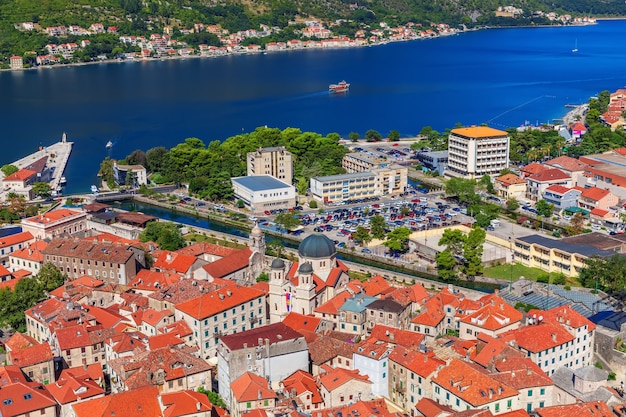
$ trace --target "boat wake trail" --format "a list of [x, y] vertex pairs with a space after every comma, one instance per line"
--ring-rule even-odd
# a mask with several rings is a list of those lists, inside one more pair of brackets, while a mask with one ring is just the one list
[[555, 96], [547, 95], [543, 95], [534, 98], [528, 101], [513, 107], [501, 113], [490, 119], [485, 123], [490, 124], [491, 124], [498, 119], [503, 116], [509, 113], [524, 107], [534, 102], [544, 98], [551, 98], [553, 99], [557, 97]]

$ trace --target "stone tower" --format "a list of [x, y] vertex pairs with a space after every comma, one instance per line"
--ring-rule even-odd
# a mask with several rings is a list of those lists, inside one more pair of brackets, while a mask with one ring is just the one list
[[[272, 262], [270, 267], [269, 290], [268, 302], [270, 317], [270, 324], [281, 322], [286, 314], [288, 313], [288, 304], [293, 302], [286, 277], [287, 268], [283, 260], [279, 258], [275, 258]], [[287, 297], [291, 298], [288, 301]]]

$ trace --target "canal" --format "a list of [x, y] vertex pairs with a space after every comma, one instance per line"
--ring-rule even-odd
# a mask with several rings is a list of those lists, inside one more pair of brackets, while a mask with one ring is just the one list
[[[205, 217], [195, 216], [170, 210], [144, 203], [131, 200], [127, 200], [122, 202], [116, 202], [111, 204], [113, 207], [128, 211], [133, 211], [142, 213], [189, 226], [202, 228], [245, 238], [249, 236], [249, 232], [211, 220]], [[397, 265], [370, 260], [341, 251], [337, 253], [337, 258], [363, 265], [373, 267], [382, 268], [391, 272], [404, 274], [430, 280], [440, 284], [445, 283], [436, 276], [410, 270]], [[445, 282], [461, 287], [489, 293], [500, 287], [499, 285], [475, 281], [474, 282], [464, 281]], [[286, 238], [281, 238], [284, 247], [293, 249], [297, 249], [299, 245], [299, 241]], [[278, 239], [271, 235], [266, 235], [266, 242]]]

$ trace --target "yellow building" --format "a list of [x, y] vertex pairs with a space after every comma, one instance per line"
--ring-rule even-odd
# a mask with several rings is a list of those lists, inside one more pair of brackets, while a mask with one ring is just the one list
[[530, 235], [524, 237], [516, 238], [514, 250], [515, 261], [529, 267], [538, 268], [550, 273], [562, 273], [567, 276], [572, 277], [578, 277], [580, 271], [585, 265], [584, 263], [587, 258], [597, 255], [602, 257], [611, 256], [614, 252], [600, 249], [588, 245], [569, 243], [562, 240], [551, 239], [540, 235]]
[[494, 187], [498, 196], [507, 200], [514, 198], [519, 200], [525, 198], [526, 190], [527, 181], [511, 173], [496, 177], [494, 183]]

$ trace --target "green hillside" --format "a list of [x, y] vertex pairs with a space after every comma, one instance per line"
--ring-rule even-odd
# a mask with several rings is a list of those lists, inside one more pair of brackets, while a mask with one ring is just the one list
[[[552, 1], [526, 0], [405, 0], [158, 0], [0, 0], [0, 52], [5, 63], [12, 54], [23, 55], [25, 51], [33, 51], [41, 55], [43, 46], [49, 43], [74, 42], [87, 37], [69, 36], [65, 39], [49, 37], [43, 30], [47, 27], [77, 25], [85, 29], [94, 23], [117, 27], [118, 35], [100, 35], [95, 40], [92, 34], [89, 38], [98, 52], [109, 54], [116, 45], [119, 35], [148, 35], [152, 33], [162, 33], [165, 26], [170, 25], [175, 29], [191, 29], [195, 23], [218, 24], [232, 33], [251, 28], [258, 29], [260, 24], [282, 28], [298, 28], [298, 23], [314, 19], [323, 22], [337, 34], [352, 34], [359, 29], [378, 28], [381, 21], [393, 26], [413, 22], [418, 24], [445, 23], [458, 27], [541, 24], [550, 24], [547, 19], [533, 12], [539, 11], [578, 16], [592, 14], [596, 16], [626, 16], [626, 3], [622, 0], [556, 0]], [[193, 46], [199, 43], [218, 44], [216, 38], [204, 34], [187, 35], [183, 40]], [[499, 6], [513, 6], [524, 10], [517, 18], [496, 17], [495, 12]], [[38, 30], [26, 31], [18, 25], [23, 22], [34, 22]], [[286, 30], [281, 37], [287, 39], [294, 30]]]

